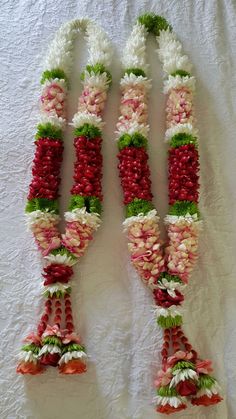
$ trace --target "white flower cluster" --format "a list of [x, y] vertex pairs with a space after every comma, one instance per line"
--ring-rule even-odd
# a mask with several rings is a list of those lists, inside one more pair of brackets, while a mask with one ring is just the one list
[[70, 289], [70, 285], [58, 282], [57, 282], [50, 285], [44, 286], [43, 284], [43, 292], [44, 296], [45, 294], [46, 296], [49, 291], [51, 297], [58, 292], [60, 292], [64, 294], [67, 293]]
[[76, 208], [69, 212], [65, 212], [65, 218], [66, 222], [72, 222], [77, 221], [88, 226], [93, 228], [93, 229], [97, 230], [101, 223], [100, 215], [96, 213], [91, 213], [87, 212], [85, 207], [81, 208]]
[[175, 291], [177, 290], [181, 292], [183, 291], [186, 286], [186, 284], [184, 284], [181, 282], [173, 281], [169, 281], [165, 278], [163, 277], [158, 282], [157, 288], [164, 289], [162, 290], [167, 290], [167, 293], [173, 298], [177, 297], [176, 296]]
[[127, 126], [122, 124], [122, 125], [119, 126], [119, 130], [116, 131], [116, 134], [118, 134], [118, 138], [117, 139], [124, 134], [127, 134], [132, 135], [137, 132], [146, 137], [148, 136], [149, 129], [149, 125], [143, 124], [141, 124], [136, 121], [128, 121], [127, 124]]
[[152, 220], [156, 222], [157, 224], [159, 221], [159, 215], [158, 217], [157, 212], [154, 208], [153, 210], [149, 211], [146, 215], [140, 214], [139, 215], [126, 218], [124, 222], [123, 221], [124, 231], [127, 231], [134, 223], [139, 222], [143, 223], [149, 220]]
[[168, 79], [164, 81], [164, 88], [163, 90], [166, 95], [171, 89], [178, 89], [184, 87], [185, 87], [193, 92], [195, 91], [195, 77], [191, 76], [192, 77], [186, 76], [182, 77], [179, 75], [173, 76], [169, 75]]
[[21, 351], [19, 354], [19, 359], [20, 361], [29, 362], [34, 362], [32, 363], [37, 364], [38, 357], [39, 356], [35, 354], [31, 351]]
[[194, 380], [198, 380], [198, 375], [196, 371], [190, 368], [186, 368], [184, 369], [179, 369], [174, 371], [173, 373], [174, 377], [172, 379], [170, 383], [170, 388], [175, 387], [179, 382], [184, 381], [188, 379]]
[[59, 254], [54, 255], [50, 253], [49, 255], [45, 256], [45, 258], [48, 262], [50, 264], [61, 264], [69, 266], [72, 266], [77, 263], [77, 260], [74, 258], [70, 258], [72, 257], [65, 255], [67, 254]]
[[74, 40], [76, 35], [78, 23], [79, 22], [74, 20], [66, 23], [59, 29], [54, 38], [49, 48], [49, 50], [45, 60], [44, 66], [44, 70], [51, 70], [57, 68], [62, 69], [68, 76], [71, 70], [72, 62], [72, 56]]
[[173, 126], [166, 130], [165, 137], [165, 141], [170, 141], [170, 140], [173, 136], [178, 134], [180, 133], [184, 133], [192, 135], [194, 137], [198, 137], [198, 130], [194, 128], [192, 124], [188, 123], [184, 123], [186, 124], [177, 124]]
[[176, 39], [176, 35], [168, 29], [166, 30], [162, 30], [157, 38], [157, 41], [159, 45], [159, 49], [157, 51], [160, 59], [163, 64], [163, 71], [169, 75], [178, 70], [183, 70], [187, 72], [191, 72], [192, 66], [187, 56], [183, 54], [182, 47], [181, 43]]
[[39, 358], [43, 355], [47, 353], [54, 354], [59, 353], [57, 354], [61, 354], [61, 350], [57, 345], [45, 344], [41, 349], [38, 355], [38, 359]]
[[52, 223], [54, 225], [58, 224], [60, 220], [60, 216], [50, 211], [46, 211], [36, 210], [37, 211], [27, 212], [26, 215], [26, 222], [28, 229], [32, 230], [33, 229], [35, 225], [39, 225], [40, 223], [40, 228], [42, 229]]
[[145, 73], [148, 68], [146, 61], [146, 38], [148, 33], [146, 27], [140, 23], [138, 21], [134, 26], [126, 44], [122, 60], [122, 64], [125, 69], [130, 68], [137, 68], [142, 69]]
[[217, 382], [216, 382], [211, 386], [210, 390], [209, 388], [204, 388], [199, 390], [197, 393], [195, 397], [198, 398], [199, 398], [205, 395], [209, 397], [210, 398], [213, 396], [211, 395], [218, 394], [220, 392], [221, 388]]
[[182, 397], [177, 397], [173, 396], [167, 397], [161, 396], [157, 396], [152, 400], [158, 405], [164, 406], [168, 404], [169, 405], [172, 407], [176, 408], [180, 405], [186, 402], [186, 398]]
[[86, 112], [77, 112], [74, 116], [72, 120], [72, 125], [76, 128], [78, 128], [84, 125], [85, 124], [90, 124], [95, 126], [101, 130], [104, 125], [104, 121], [103, 123], [102, 118], [94, 114]]
[[64, 354], [62, 356], [59, 361], [59, 365], [66, 363], [73, 359], [80, 359], [87, 358], [87, 354], [83, 351], [70, 351], [72, 352], [67, 352]]
[[86, 33], [86, 36], [88, 44], [89, 57], [88, 64], [93, 65], [98, 63], [103, 64], [106, 68], [110, 65], [112, 57], [112, 49], [110, 41], [104, 31], [92, 21], [88, 21]]
[[131, 88], [135, 86], [143, 87], [146, 91], [150, 90], [152, 85], [151, 84], [151, 80], [146, 77], [141, 76], [136, 76], [135, 74], [131, 73], [129, 74], [125, 74], [120, 81], [121, 91], [125, 88], [127, 87]]
[[54, 115], [47, 113], [42, 113], [39, 115], [39, 119], [38, 123], [41, 124], [45, 124], [49, 123], [55, 127], [64, 130], [66, 124], [66, 120], [63, 118], [56, 115]]
[[109, 87], [109, 83], [108, 78], [106, 73], [99, 74], [95, 74], [94, 72], [89, 73], [89, 72], [85, 70], [84, 72], [84, 76], [83, 85], [86, 86], [95, 88], [93, 87], [95, 87], [102, 91], [106, 91]]
[[170, 224], [174, 224], [178, 226], [182, 224], [184, 225], [188, 224], [192, 224], [195, 223], [195, 227], [199, 227], [199, 231], [202, 227], [202, 221], [198, 219], [198, 215], [197, 213], [190, 215], [192, 214], [187, 213], [187, 214], [183, 216], [171, 215], [168, 214], [165, 218], [164, 221], [166, 225]]
[[155, 306], [154, 314], [158, 316], [157, 317], [161, 316], [166, 317], [172, 317], [181, 316], [182, 314], [182, 307], [174, 305], [173, 305], [168, 308], [158, 307]]

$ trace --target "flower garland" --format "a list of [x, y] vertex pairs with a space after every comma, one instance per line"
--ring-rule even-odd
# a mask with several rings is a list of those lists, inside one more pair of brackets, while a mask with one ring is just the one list
[[[184, 298], [183, 291], [188, 281], [196, 260], [199, 235], [202, 225], [198, 209], [199, 185], [198, 134], [194, 127], [195, 121], [193, 106], [193, 98], [195, 87], [195, 79], [191, 74], [191, 65], [187, 56], [183, 54], [181, 45], [166, 20], [159, 16], [145, 14], [140, 17], [135, 25], [125, 47], [123, 59], [124, 74], [121, 80], [121, 98], [120, 115], [116, 132], [119, 151], [119, 174], [124, 194], [124, 201], [126, 213], [126, 219], [123, 224], [128, 237], [128, 247], [131, 254], [131, 261], [142, 279], [152, 291], [156, 306], [157, 322], [164, 330], [164, 339], [162, 351], [162, 368], [154, 382], [157, 388], [156, 407], [157, 412], [169, 414], [185, 409], [187, 400], [193, 405], [212, 405], [222, 400], [219, 394], [219, 387], [215, 379], [210, 375], [212, 371], [211, 360], [202, 360], [189, 342], [182, 329], [182, 305]], [[148, 117], [147, 103], [151, 82], [146, 75], [147, 68], [145, 47], [148, 31], [156, 36], [159, 47], [158, 52], [166, 77], [164, 83], [164, 92], [167, 96], [166, 115], [167, 128], [165, 137], [169, 147], [168, 153], [169, 171], [169, 212], [165, 219], [169, 241], [164, 248], [160, 239], [159, 218], [152, 202], [150, 171], [148, 164], [147, 139], [149, 128], [147, 121]]]
[[[45, 307], [37, 328], [37, 333], [31, 333], [26, 339], [21, 351], [17, 372], [23, 374], [40, 374], [45, 370], [45, 366], [58, 366], [60, 374], [79, 374], [86, 371], [86, 352], [80, 338], [75, 334], [70, 296], [71, 290], [70, 280], [73, 274], [73, 266], [84, 253], [95, 232], [100, 225], [102, 193], [101, 189], [102, 167], [101, 147], [103, 122], [101, 116], [104, 107], [111, 78], [108, 68], [111, 61], [111, 46], [106, 34], [93, 22], [85, 18], [65, 23], [59, 30], [49, 50], [41, 80], [42, 88], [40, 104], [41, 111], [35, 137], [36, 150], [33, 162], [32, 176], [26, 208], [27, 223], [34, 236], [36, 243], [46, 262], [43, 275], [44, 284]], [[74, 183], [72, 188], [69, 208], [65, 215], [66, 225], [64, 234], [60, 234], [58, 227], [59, 220], [58, 207], [60, 176], [63, 148], [63, 133], [66, 123], [66, 105], [70, 73], [72, 62], [74, 40], [78, 31], [85, 32], [89, 53], [89, 60], [85, 70], [82, 74], [83, 90], [79, 100], [77, 113], [73, 116], [74, 136], [74, 144], [76, 156], [74, 167]], [[65, 329], [61, 327], [64, 319]]]

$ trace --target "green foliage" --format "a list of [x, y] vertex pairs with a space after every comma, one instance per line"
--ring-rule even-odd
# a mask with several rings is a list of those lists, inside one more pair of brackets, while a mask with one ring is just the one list
[[28, 344], [21, 347], [22, 351], [28, 352], [30, 351], [34, 353], [35, 355], [39, 355], [38, 354], [40, 350], [40, 347], [34, 344], [34, 343], [30, 343], [32, 344]]
[[70, 258], [74, 260], [77, 260], [77, 258], [68, 250], [63, 246], [60, 247], [56, 249], [51, 250], [50, 253], [50, 254], [55, 255], [59, 254], [60, 255], [65, 255]]
[[154, 36], [158, 36], [161, 30], [165, 30], [169, 29], [171, 32], [172, 28], [168, 23], [165, 18], [162, 17], [154, 14], [155, 13], [146, 13], [139, 17], [138, 20], [141, 24], [145, 26], [149, 33], [156, 35]]
[[181, 77], [191, 77], [191, 74], [184, 70], [179, 69], [177, 70], [172, 73], [171, 72], [171, 76], [175, 77], [175, 76], [179, 75]]
[[197, 385], [198, 385], [199, 389], [211, 389], [212, 386], [215, 385], [216, 381], [214, 378], [209, 375], [205, 374], [200, 374], [199, 377]]
[[141, 134], [137, 132], [135, 132], [135, 133], [131, 135], [127, 134], [123, 134], [119, 139], [118, 142], [118, 146], [119, 150], [121, 150], [126, 147], [130, 146], [139, 147], [144, 147], [146, 150], [147, 146], [147, 138], [145, 137]]
[[25, 210], [27, 212], [32, 212], [37, 210], [46, 211], [44, 212], [49, 211], [57, 214], [58, 212], [59, 214], [59, 208], [58, 201], [56, 200], [50, 200], [46, 198], [34, 198], [32, 199], [27, 201], [26, 207]]
[[37, 132], [35, 136], [36, 140], [40, 139], [38, 138], [43, 138], [47, 137], [55, 139], [62, 139], [62, 132], [61, 128], [58, 128], [56, 127], [52, 124], [48, 122], [49, 123], [42, 124], [38, 124], [37, 127]]
[[174, 397], [178, 396], [178, 394], [176, 390], [174, 389], [176, 388], [171, 388], [168, 386], [163, 386], [157, 389], [157, 393], [159, 396], [166, 397]]
[[172, 373], [173, 372], [180, 369], [180, 370], [187, 369], [191, 369], [195, 370], [196, 369], [194, 364], [192, 362], [188, 361], [179, 361], [179, 363], [178, 361], [172, 369]]
[[127, 68], [129, 69], [125, 69], [124, 74], [129, 74], [127, 75], [133, 74], [138, 77], [139, 76], [140, 76], [146, 77], [146, 73], [141, 69], [139, 68]]
[[43, 345], [47, 345], [46, 344], [58, 346], [60, 348], [62, 347], [62, 343], [60, 338], [56, 336], [48, 336], [43, 339]]
[[132, 202], [126, 205], [126, 218], [133, 216], [136, 216], [140, 214], [147, 214], [150, 210], [154, 209], [152, 202], [145, 200], [137, 198], [135, 198]]
[[170, 328], [174, 327], [179, 326], [182, 324], [182, 316], [180, 315], [178, 315], [174, 317], [170, 316], [164, 317], [165, 316], [160, 316], [157, 318], [157, 322], [160, 327], [165, 328]]
[[66, 81], [68, 84], [68, 80], [67, 77], [65, 73], [62, 69], [58, 68], [54, 68], [56, 69], [48, 70], [44, 71], [41, 78], [41, 84], [45, 84], [43, 83], [47, 80], [54, 79], [62, 79]]
[[[88, 65], [86, 66], [86, 70], [90, 75], [93, 73], [96, 75], [104, 73], [106, 73], [107, 79], [108, 79], [108, 83], [111, 84], [112, 80], [112, 76], [110, 72], [107, 70], [103, 64], [98, 63], [94, 65]], [[85, 71], [83, 71], [80, 76], [81, 80], [84, 80], [85, 76]]]
[[68, 345], [64, 345], [63, 349], [62, 350], [62, 356], [64, 353], [76, 351], [81, 351], [85, 352], [85, 347], [81, 345], [74, 343], [69, 343]]
[[97, 127], [91, 124], [85, 123], [85, 124], [77, 128], [75, 128], [74, 133], [75, 137], [84, 136], [90, 139], [101, 137], [102, 133], [100, 129]]
[[159, 282], [162, 278], [165, 278], [168, 282], [172, 281], [181, 283], [183, 282], [179, 277], [175, 275], [171, 275], [166, 272], [162, 272], [164, 273], [161, 273], [158, 279]]
[[196, 203], [189, 201], [176, 201], [174, 204], [169, 207], [169, 215], [183, 216], [187, 214], [194, 215], [192, 214], [197, 214], [199, 219], [200, 217], [200, 213]]
[[69, 207], [69, 211], [72, 211], [73, 209], [86, 207], [86, 211], [93, 213], [101, 214], [102, 210], [102, 206], [100, 201], [97, 197], [93, 196], [72, 195], [70, 201]]
[[198, 144], [197, 137], [192, 136], [191, 134], [183, 133], [178, 133], [171, 138], [170, 143], [170, 147], [175, 148], [185, 145], [189, 144], [193, 144], [197, 149]]

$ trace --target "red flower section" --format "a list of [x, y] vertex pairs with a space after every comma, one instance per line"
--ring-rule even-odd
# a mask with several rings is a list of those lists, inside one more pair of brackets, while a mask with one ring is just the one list
[[41, 364], [32, 362], [26, 362], [22, 361], [17, 367], [16, 372], [24, 375], [25, 374], [37, 375], [42, 373], [44, 372], [44, 368]]
[[59, 358], [60, 360], [60, 355], [58, 353], [50, 354], [52, 353], [47, 353], [42, 356], [40, 360], [41, 364], [47, 366], [51, 366], [56, 367], [58, 364]]
[[62, 141], [55, 139], [41, 138], [36, 141], [36, 150], [33, 162], [33, 166], [32, 170], [33, 178], [30, 185], [28, 199], [39, 198], [45, 198], [55, 200], [58, 196], [58, 190], [60, 182], [60, 176], [59, 178], [61, 164], [62, 160], [63, 146]]
[[44, 286], [49, 285], [55, 283], [55, 282], [68, 283], [69, 280], [73, 273], [73, 269], [71, 267], [61, 264], [51, 264], [44, 268], [44, 272], [46, 272], [42, 275], [47, 279], [44, 282]]
[[119, 152], [118, 157], [120, 162], [118, 166], [119, 171], [124, 194], [124, 204], [128, 204], [136, 198], [142, 199], [146, 200], [151, 201], [152, 197], [151, 189], [150, 170], [148, 164], [148, 155], [146, 151], [143, 147], [125, 147]]
[[86, 372], [87, 370], [86, 364], [79, 359], [73, 359], [59, 366], [59, 372], [63, 374], [80, 374]]
[[208, 406], [216, 404], [222, 401], [224, 399], [217, 394], [214, 394], [210, 397], [209, 397], [206, 395], [200, 396], [202, 397], [193, 398], [191, 401], [192, 404], [198, 406]]
[[193, 144], [189, 144], [176, 148], [171, 148], [169, 151], [169, 204], [171, 205], [175, 203], [175, 201], [180, 200], [180, 201], [185, 200], [192, 201], [198, 203], [199, 191], [198, 193], [199, 184], [198, 180], [199, 178], [198, 173], [199, 169], [198, 152]]
[[102, 200], [102, 188], [101, 184], [102, 174], [102, 162], [101, 145], [102, 139], [100, 138], [87, 139], [86, 137], [82, 136], [74, 139], [74, 144], [76, 152], [76, 161], [74, 165], [74, 175], [73, 177], [75, 181], [74, 185], [71, 190], [71, 193], [84, 196], [95, 196], [101, 200]]
[[166, 290], [162, 290], [158, 288], [153, 291], [154, 298], [157, 305], [166, 308], [168, 308], [173, 305], [179, 305], [183, 302], [184, 298], [183, 293], [182, 295], [179, 291], [175, 290], [176, 297], [171, 297]]
[[181, 381], [177, 384], [176, 389], [178, 393], [182, 396], [186, 396], [195, 395], [197, 392], [197, 387], [193, 381], [189, 380], [184, 380], [186, 381]]
[[187, 406], [185, 404], [181, 404], [177, 407], [176, 408], [167, 404], [163, 406], [158, 406], [156, 410], [157, 412], [165, 414], [170, 414], [181, 411], [182, 410], [186, 409]]

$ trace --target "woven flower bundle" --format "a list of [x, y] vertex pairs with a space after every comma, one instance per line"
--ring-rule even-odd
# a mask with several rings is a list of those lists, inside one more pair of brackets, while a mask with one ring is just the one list
[[[40, 100], [40, 113], [35, 140], [36, 149], [33, 163], [32, 176], [26, 208], [27, 223], [34, 236], [38, 248], [45, 260], [43, 290], [45, 301], [44, 311], [39, 322], [36, 333], [31, 333], [26, 339], [20, 355], [20, 362], [16, 371], [23, 374], [38, 374], [43, 372], [46, 366], [58, 367], [61, 374], [79, 374], [86, 371], [86, 352], [79, 336], [75, 334], [71, 302], [71, 280], [73, 273], [73, 267], [86, 250], [100, 224], [102, 193], [101, 185], [102, 171], [102, 159], [101, 150], [103, 122], [101, 116], [104, 107], [111, 78], [107, 68], [111, 61], [111, 46], [106, 34], [93, 22], [87, 19], [70, 21], [61, 27], [50, 47], [41, 80], [42, 88]], [[81, 75], [83, 90], [79, 98], [77, 111], [73, 118], [75, 156], [73, 183], [68, 211], [65, 214], [66, 228], [62, 235], [58, 229], [59, 217], [58, 199], [63, 148], [63, 134], [66, 124], [66, 105], [72, 61], [74, 40], [78, 31], [85, 32], [89, 53], [89, 60], [85, 70]]]
[[[191, 72], [192, 67], [171, 27], [164, 18], [150, 13], [140, 17], [135, 25], [124, 49], [123, 60], [124, 74], [120, 81], [121, 97], [120, 115], [117, 125], [117, 137], [120, 181], [123, 189], [126, 218], [124, 228], [128, 238], [128, 245], [132, 263], [144, 283], [151, 289], [156, 307], [157, 323], [163, 328], [162, 367], [155, 381], [157, 392], [155, 400], [157, 412], [169, 414], [180, 411], [187, 407], [187, 400], [193, 405], [210, 405], [218, 403], [221, 399], [217, 382], [211, 375], [212, 371], [211, 361], [202, 359], [189, 342], [182, 328], [182, 304], [184, 300], [183, 292], [189, 279], [197, 258], [199, 235], [202, 225], [198, 208], [199, 192], [199, 169], [198, 134], [195, 124], [193, 101], [195, 86], [195, 79]], [[151, 81], [147, 76], [148, 66], [146, 62], [146, 39], [149, 32], [156, 36], [159, 57], [163, 66], [164, 76], [164, 92], [167, 96], [166, 109], [166, 127], [165, 140], [168, 144], [169, 202], [169, 211], [164, 221], [167, 229], [168, 240], [165, 247], [160, 239], [159, 218], [152, 202], [150, 171], [148, 163], [148, 93], [151, 87]]]

